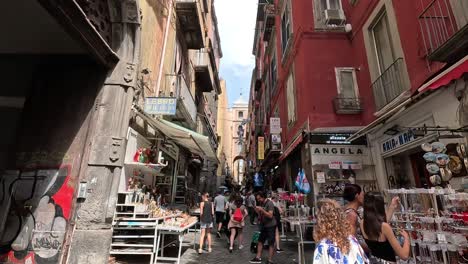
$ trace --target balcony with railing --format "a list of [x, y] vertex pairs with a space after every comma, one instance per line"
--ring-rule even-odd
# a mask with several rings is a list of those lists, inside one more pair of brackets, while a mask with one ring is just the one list
[[362, 112], [363, 110], [362, 98], [345, 98], [338, 96], [333, 101], [333, 102], [335, 113], [340, 114], [358, 114]]
[[203, 17], [203, 11], [201, 5], [200, 0], [175, 0], [176, 11], [181, 29], [188, 49], [199, 49], [204, 47], [204, 29], [205, 27]]
[[198, 88], [203, 92], [210, 92], [214, 90], [219, 94], [220, 93], [219, 80], [218, 74], [216, 70], [216, 67], [208, 49], [194, 50], [193, 61], [195, 73], [195, 77], [197, 84]]
[[428, 59], [432, 61], [453, 62], [466, 55], [468, 51], [468, 0], [422, 0], [424, 10], [419, 16], [419, 25], [424, 45], [425, 52]]
[[377, 111], [380, 110], [399, 96], [404, 92], [408, 90], [408, 87], [405, 87], [405, 84], [403, 74], [403, 62], [404, 62], [402, 58], [398, 58], [373, 82], [372, 87]]

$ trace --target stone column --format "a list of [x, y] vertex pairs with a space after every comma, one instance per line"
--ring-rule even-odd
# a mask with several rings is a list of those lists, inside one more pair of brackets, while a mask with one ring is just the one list
[[109, 251], [112, 238], [112, 221], [116, 203], [120, 176], [124, 160], [126, 144], [126, 136], [136, 84], [140, 52], [140, 18], [137, 0], [108, 0], [112, 25], [112, 48], [117, 54], [120, 60], [109, 73], [97, 97], [90, 130], [87, 150], [84, 157], [80, 177], [80, 181], [87, 181], [87, 197], [85, 201], [77, 205], [74, 230], [72, 234], [71, 243], [67, 259], [62, 262], [81, 264], [107, 263], [109, 258]]

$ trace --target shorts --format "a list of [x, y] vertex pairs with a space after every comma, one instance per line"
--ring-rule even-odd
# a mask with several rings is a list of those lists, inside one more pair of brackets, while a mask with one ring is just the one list
[[271, 246], [275, 244], [275, 236], [276, 226], [272, 226], [274, 227], [263, 227], [260, 232], [260, 235], [258, 241], [262, 243], [265, 243], [265, 241], [268, 241], [268, 244]]
[[224, 214], [226, 213], [222, 212], [217, 212], [219, 211], [215, 212], [216, 219], [216, 223], [218, 223], [218, 224], [223, 222], [224, 218]]
[[209, 228], [213, 228], [213, 224], [212, 222], [208, 223], [200, 222], [200, 228], [203, 229]]

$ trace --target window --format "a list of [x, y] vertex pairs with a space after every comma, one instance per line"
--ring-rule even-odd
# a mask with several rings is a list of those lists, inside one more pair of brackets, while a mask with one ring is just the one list
[[379, 71], [379, 75], [383, 74], [387, 68], [388, 68], [392, 65], [396, 58], [394, 50], [392, 46], [392, 40], [390, 32], [388, 18], [386, 12], [383, 12], [374, 25], [370, 28], [372, 40], [374, 45], [375, 53], [376, 64]]
[[287, 49], [290, 37], [292, 32], [291, 23], [291, 18], [290, 1], [287, 1], [281, 17], [281, 39], [282, 53], [284, 57], [284, 55]]
[[293, 124], [296, 120], [296, 98], [294, 80], [293, 72], [291, 71], [289, 74], [287, 81], [287, 99], [288, 119], [288, 123], [289, 125]]
[[314, 14], [315, 28], [329, 30], [343, 30], [346, 19], [344, 12], [342, 8], [341, 0], [314, 0]]
[[377, 116], [387, 111], [383, 108], [390, 104], [396, 104], [405, 99], [408, 95], [407, 91], [411, 87], [406, 65], [403, 59], [404, 54], [401, 40], [397, 26], [395, 10], [391, 0], [380, 1], [364, 25], [365, 32], [364, 37], [372, 84], [372, 88], [377, 112]]
[[238, 117], [239, 119], [243, 119], [244, 117], [243, 111], [239, 111], [238, 113]]
[[355, 69], [353, 68], [335, 68], [336, 79], [337, 83], [338, 94], [340, 98], [355, 98], [359, 97], [359, 94], [358, 90]]

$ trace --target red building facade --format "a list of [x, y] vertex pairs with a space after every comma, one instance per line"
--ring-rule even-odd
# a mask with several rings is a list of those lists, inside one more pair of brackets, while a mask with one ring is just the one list
[[[250, 112], [251, 124], [248, 145], [253, 170], [263, 170], [269, 176], [271, 187], [292, 188], [292, 180], [299, 168], [304, 168], [309, 179], [313, 180], [314, 171], [309, 142], [313, 134], [343, 135], [352, 134], [384, 115], [409, 98], [418, 93], [418, 88], [440, 72], [460, 60], [466, 49], [466, 43], [461, 43], [453, 56], [446, 55], [438, 58], [431, 57], [437, 49], [466, 27], [466, 21], [467, 5], [459, 0], [437, 0], [434, 7], [434, 1], [378, 0], [317, 0], [311, 1], [295, 0], [265, 1], [259, 0], [253, 53], [256, 57], [256, 65], [252, 77]], [[277, 149], [271, 141], [270, 117], [279, 117], [281, 121], [281, 148]], [[266, 146], [263, 159], [259, 160], [258, 137], [265, 137]], [[448, 17], [444, 22], [430, 20], [438, 15]]]

